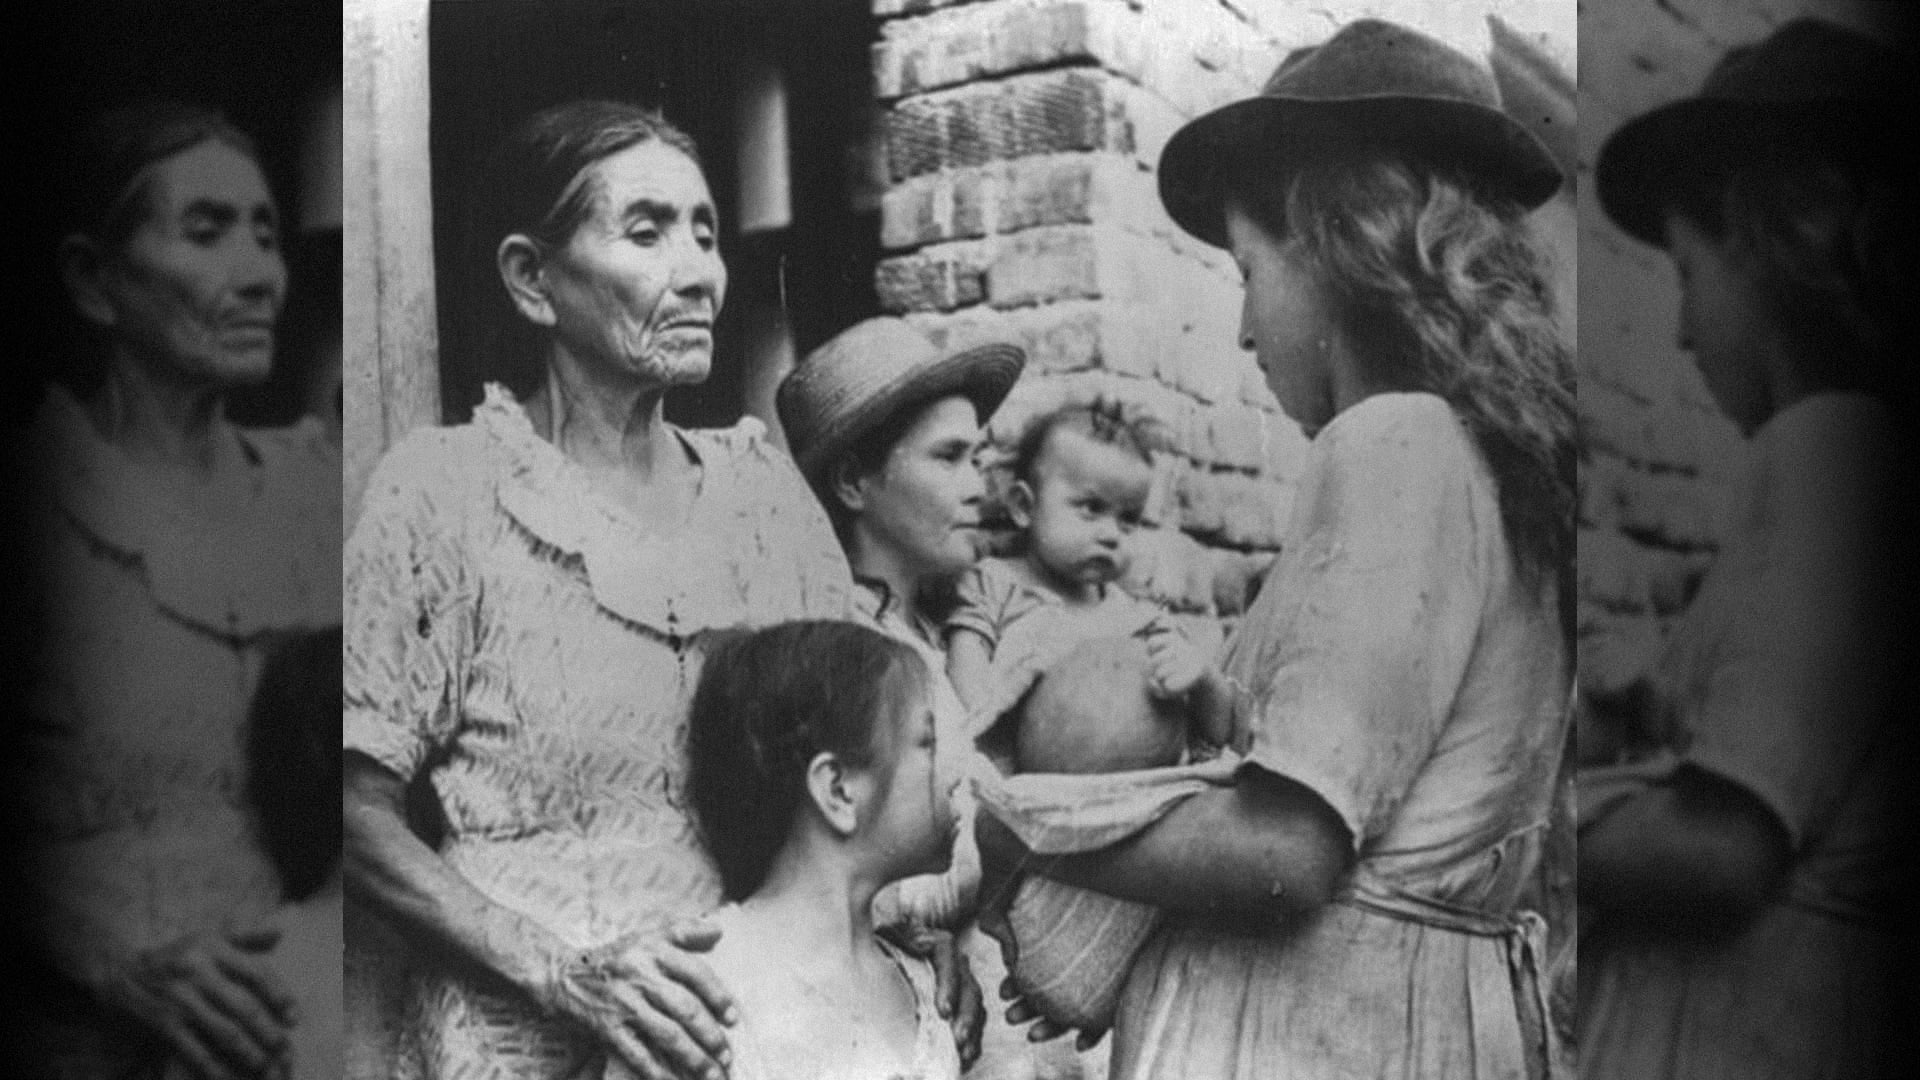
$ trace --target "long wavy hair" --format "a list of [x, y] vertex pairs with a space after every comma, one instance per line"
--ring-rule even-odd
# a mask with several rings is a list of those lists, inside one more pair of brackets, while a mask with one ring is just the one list
[[1232, 189], [1256, 222], [1291, 251], [1332, 297], [1341, 326], [1368, 380], [1377, 385], [1436, 394], [1452, 405], [1495, 478], [1506, 541], [1522, 581], [1533, 589], [1556, 583], [1563, 629], [1572, 640], [1574, 535], [1577, 473], [1575, 375], [1570, 348], [1558, 327], [1546, 263], [1517, 205], [1481, 193], [1469, 181], [1369, 144], [1353, 142], [1243, 172]]
[[1821, 386], [1892, 397], [1899, 391], [1915, 345], [1913, 299], [1920, 287], [1916, 253], [1920, 240], [1909, 192], [1910, 179], [1884, 147], [1852, 146], [1787, 132], [1780, 139], [1737, 156], [1699, 161], [1684, 184], [1669, 192], [1667, 206], [1725, 245], [1765, 298], [1768, 312], [1800, 366]]

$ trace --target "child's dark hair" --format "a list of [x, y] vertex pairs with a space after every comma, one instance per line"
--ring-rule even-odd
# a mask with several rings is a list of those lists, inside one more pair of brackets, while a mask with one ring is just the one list
[[806, 770], [817, 753], [830, 752], [857, 768], [868, 765], [887, 725], [883, 718], [897, 712], [926, 685], [926, 666], [912, 647], [857, 623], [819, 620], [792, 622], [721, 640], [709, 654], [691, 705], [689, 748], [692, 803], [707, 849], [718, 865], [726, 899], [739, 901], [759, 890], [807, 797]]
[[1033, 471], [1055, 432], [1071, 431], [1102, 445], [1112, 446], [1137, 456], [1150, 465], [1153, 453], [1170, 449], [1172, 440], [1164, 424], [1154, 419], [1133, 413], [1117, 402], [1097, 401], [1089, 404], [1065, 406], [1032, 422], [1018, 444], [1013, 462], [1013, 477], [1031, 484], [1035, 481]]
[[285, 900], [301, 901], [324, 886], [341, 857], [342, 823], [338, 810], [338, 795], [342, 782], [342, 630], [338, 628], [299, 634], [278, 643], [269, 651], [250, 707], [248, 795], [260, 817], [261, 836], [280, 877]]

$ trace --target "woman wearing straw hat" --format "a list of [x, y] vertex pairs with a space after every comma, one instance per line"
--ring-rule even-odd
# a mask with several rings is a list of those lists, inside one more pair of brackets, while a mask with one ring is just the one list
[[[920, 650], [934, 672], [941, 768], [955, 780], [986, 764], [975, 752], [961, 701], [947, 680], [942, 625], [953, 581], [984, 553], [980, 528], [986, 489], [977, 461], [986, 424], [1019, 377], [1026, 358], [1017, 346], [995, 343], [944, 351], [902, 319], [880, 316], [852, 326], [809, 354], [779, 386], [776, 404], [795, 459], [828, 513], [859, 586], [854, 605], [864, 619]], [[877, 921], [961, 931], [971, 963], [991, 972], [999, 965], [998, 951], [988, 940], [962, 928], [971, 916], [979, 868], [969, 829], [964, 830], [955, 847], [954, 866], [943, 875], [910, 879], [882, 892], [876, 902]], [[1031, 1065], [1006, 1059], [1046, 1053], [1022, 1046], [1016, 1032], [999, 1025], [988, 1031], [976, 1074], [992, 1076], [1009, 1067], [1028, 1073]], [[980, 1050], [976, 1001], [968, 1000], [958, 1025], [964, 1056]]]
[[1597, 168], [1600, 198], [1611, 218], [1635, 238], [1664, 248], [1680, 270], [1680, 338], [1719, 406], [1749, 440], [1749, 475], [1728, 536], [1653, 676], [1608, 718], [1631, 735], [1626, 758], [1581, 773], [1580, 902], [1592, 925], [1582, 936], [1578, 1016], [1583, 1075], [1609, 1078], [1860, 1077], [1897, 1075], [1885, 1028], [1900, 937], [1900, 854], [1890, 830], [1902, 777], [1895, 746], [1896, 656], [1906, 637], [1890, 624], [1898, 558], [1911, 556], [1887, 531], [1898, 518], [1896, 368], [1911, 362], [1915, 240], [1904, 160], [1912, 131], [1903, 59], [1875, 41], [1827, 23], [1801, 19], [1721, 60], [1698, 95], [1632, 120], [1604, 145]]
[[[1539, 918], [1515, 908], [1538, 859], [1565, 734], [1571, 667], [1568, 601], [1573, 532], [1573, 383], [1567, 349], [1557, 334], [1543, 267], [1521, 218], [1556, 192], [1562, 178], [1544, 146], [1503, 113], [1491, 73], [1443, 44], [1392, 24], [1367, 19], [1285, 59], [1261, 95], [1195, 119], [1169, 141], [1158, 172], [1163, 202], [1186, 231], [1232, 252], [1247, 281], [1241, 333], [1284, 409], [1313, 438], [1281, 553], [1227, 651], [1223, 667], [1243, 692], [1234, 741], [1245, 759], [1227, 781], [1180, 800], [1118, 845], [1029, 865], [1060, 880], [1169, 909], [1167, 922], [1136, 958], [1115, 1020], [1114, 1077], [1517, 1077], [1545, 1075], [1557, 1061], [1545, 1017]], [[1010, 832], [982, 821], [982, 845], [992, 860], [1034, 859]]]
[[[706, 378], [726, 283], [713, 201], [692, 142], [651, 110], [589, 100], [536, 113], [507, 140], [497, 161], [497, 268], [508, 298], [536, 340], [544, 379], [524, 405], [496, 386], [466, 425], [421, 431], [394, 448], [372, 478], [345, 563], [345, 822], [348, 884], [429, 959], [412, 980], [402, 1070], [432, 1076], [574, 1077], [611, 1053], [644, 1078], [723, 1075], [731, 1001], [698, 954], [717, 939], [713, 927], [674, 920], [716, 907], [720, 880], [686, 809], [684, 743], [691, 692], [715, 630], [848, 614], [847, 569], [825, 520], [787, 457], [752, 419], [722, 431], [683, 431], [662, 419], [666, 392]], [[446, 817], [446, 840], [431, 848], [408, 828], [406, 782], [426, 771]]]

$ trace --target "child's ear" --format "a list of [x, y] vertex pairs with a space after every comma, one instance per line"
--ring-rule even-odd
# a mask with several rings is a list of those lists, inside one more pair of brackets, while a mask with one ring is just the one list
[[1031, 526], [1036, 498], [1035, 492], [1025, 479], [1015, 480], [1008, 490], [1006, 503], [1009, 514], [1016, 526], [1024, 530]]
[[865, 794], [865, 782], [838, 756], [830, 752], [820, 752], [810, 761], [806, 775], [807, 789], [816, 807], [832, 829], [843, 838], [851, 836], [858, 827], [860, 806]]

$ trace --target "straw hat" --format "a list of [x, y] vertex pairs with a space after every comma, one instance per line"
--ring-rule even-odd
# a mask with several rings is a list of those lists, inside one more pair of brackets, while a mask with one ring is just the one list
[[1621, 229], [1650, 244], [1663, 245], [1665, 200], [1690, 178], [1764, 154], [1800, 148], [1852, 156], [1907, 150], [1901, 132], [1913, 130], [1902, 85], [1907, 76], [1896, 51], [1862, 34], [1828, 22], [1806, 18], [1787, 23], [1759, 43], [1730, 50], [1710, 72], [1699, 94], [1648, 112], [1619, 128], [1601, 149], [1595, 175], [1602, 207]]
[[1222, 211], [1226, 168], [1287, 150], [1289, 141], [1339, 139], [1388, 144], [1419, 159], [1458, 170], [1487, 192], [1531, 209], [1553, 197], [1564, 179], [1549, 150], [1524, 126], [1503, 112], [1500, 92], [1491, 72], [1464, 54], [1428, 36], [1383, 20], [1363, 19], [1350, 23], [1321, 45], [1295, 50], [1284, 59], [1258, 96], [1233, 103], [1190, 121], [1169, 140], [1158, 167], [1159, 191], [1169, 213], [1185, 230], [1215, 246], [1227, 247]]
[[777, 391], [777, 408], [794, 458], [810, 481], [860, 438], [903, 409], [951, 395], [963, 395], [973, 402], [983, 423], [998, 407], [1025, 367], [1025, 351], [1011, 344], [989, 344], [950, 354], [943, 353], [926, 336], [899, 318], [877, 317], [848, 328], [809, 354], [782, 382]]

